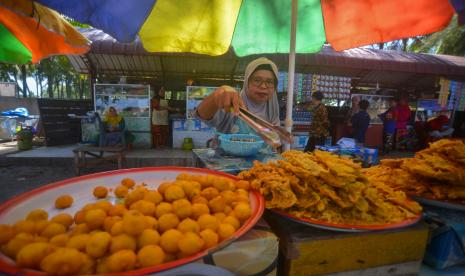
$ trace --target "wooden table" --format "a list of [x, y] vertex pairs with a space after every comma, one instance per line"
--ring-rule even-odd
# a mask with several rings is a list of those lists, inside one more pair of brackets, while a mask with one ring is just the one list
[[[83, 146], [77, 148], [73, 150], [74, 154], [74, 159], [75, 171], [76, 175], [80, 175], [81, 168], [88, 168], [96, 166], [106, 162], [116, 162], [118, 166], [118, 169], [122, 169], [125, 158], [125, 147], [120, 146], [114, 147], [107, 147], [87, 146]], [[110, 154], [104, 154], [108, 152]]]
[[323, 230], [293, 222], [267, 210], [264, 214], [264, 218], [278, 237], [279, 241], [278, 275], [320, 275], [324, 274], [349, 275], [418, 275], [427, 243], [429, 230], [427, 226], [421, 222], [409, 227], [398, 229], [380, 231], [352, 233]]

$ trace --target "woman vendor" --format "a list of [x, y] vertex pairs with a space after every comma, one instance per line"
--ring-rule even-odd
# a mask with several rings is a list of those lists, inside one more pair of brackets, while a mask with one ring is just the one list
[[280, 125], [278, 100], [276, 91], [278, 70], [276, 65], [271, 61], [266, 58], [262, 57], [249, 63], [246, 69], [244, 79], [244, 86], [239, 94], [234, 88], [227, 86], [221, 86], [201, 102], [196, 111], [197, 117], [202, 120], [211, 127], [215, 127], [218, 132], [227, 133], [252, 133], [253, 131], [244, 121], [238, 120], [239, 106], [243, 106], [249, 111], [274, 125]]

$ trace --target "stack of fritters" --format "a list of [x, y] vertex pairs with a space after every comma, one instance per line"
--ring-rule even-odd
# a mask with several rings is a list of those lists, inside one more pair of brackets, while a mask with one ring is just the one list
[[443, 139], [431, 144], [427, 149], [417, 152], [414, 158], [408, 158], [393, 160], [382, 160], [380, 165], [370, 168], [364, 170], [364, 174], [376, 185], [381, 186], [389, 186], [397, 190], [402, 190], [409, 194], [415, 195], [426, 198], [457, 203], [461, 204], [465, 204], [465, 145], [463, 141], [457, 140]]
[[266, 200], [266, 207], [280, 209], [298, 217], [305, 217], [335, 223], [362, 225], [393, 223], [414, 217], [421, 211], [421, 207], [416, 203], [408, 200], [403, 192], [398, 192], [388, 187], [378, 188], [371, 184], [362, 172], [360, 165], [356, 164], [349, 159], [322, 151], [316, 151], [312, 153], [305, 153], [298, 151], [288, 151], [283, 154], [284, 160], [280, 160], [275, 163], [263, 164], [255, 161], [253, 168], [240, 174], [240, 178], [250, 181], [253, 188], [261, 192]]

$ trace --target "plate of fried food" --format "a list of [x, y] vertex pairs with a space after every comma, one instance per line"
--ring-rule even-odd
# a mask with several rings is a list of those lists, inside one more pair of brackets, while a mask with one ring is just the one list
[[363, 170], [369, 180], [377, 185], [383, 185], [388, 186], [395, 190], [403, 191], [408, 195], [422, 204], [438, 207], [459, 210], [465, 210], [465, 143], [461, 140], [443, 139], [430, 144], [428, 148], [417, 152], [413, 158], [391, 159], [381, 160], [380, 165]]
[[250, 184], [229, 174], [204, 169], [175, 167], [155, 167], [112, 171], [73, 178], [47, 185], [21, 195], [6, 202], [0, 206], [0, 272], [10, 274], [33, 275], [55, 274], [59, 275], [96, 274], [127, 275], [142, 275], [159, 272], [195, 261], [226, 246], [252, 228], [264, 212], [264, 199], [258, 192], [249, 190]]
[[355, 232], [381, 230], [404, 227], [415, 224], [421, 219], [422, 209], [418, 203], [407, 198], [404, 192], [395, 190], [385, 185], [374, 186], [362, 172], [361, 166], [348, 158], [338, 156], [332, 153], [317, 150], [311, 153], [290, 150], [282, 154], [283, 159], [275, 162], [261, 163], [256, 161], [250, 170], [241, 172], [238, 178], [249, 181], [252, 188], [258, 191], [264, 196], [266, 208], [299, 223], [329, 230]]

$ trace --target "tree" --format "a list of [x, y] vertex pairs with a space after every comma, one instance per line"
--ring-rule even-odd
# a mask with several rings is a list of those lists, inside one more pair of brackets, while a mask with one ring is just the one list
[[415, 38], [411, 44], [408, 48], [409, 51], [418, 52], [430, 53], [435, 54], [444, 54], [460, 56], [465, 56], [465, 28], [459, 25], [457, 15], [452, 20], [448, 27], [441, 31], [428, 35]]

